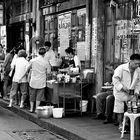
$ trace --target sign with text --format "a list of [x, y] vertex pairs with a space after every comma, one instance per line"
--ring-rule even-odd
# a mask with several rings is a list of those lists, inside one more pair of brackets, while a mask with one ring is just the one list
[[69, 43], [71, 31], [71, 13], [64, 13], [59, 15], [58, 16], [58, 36], [60, 43], [60, 55], [63, 56], [65, 55], [65, 50], [68, 46], [69, 48]]
[[119, 20], [118, 22], [117, 20], [116, 33], [116, 39], [120, 39], [133, 38], [137, 38], [137, 34], [134, 34], [133, 30], [134, 31], [136, 27], [135, 25], [134, 27], [134, 22], [131, 20]]

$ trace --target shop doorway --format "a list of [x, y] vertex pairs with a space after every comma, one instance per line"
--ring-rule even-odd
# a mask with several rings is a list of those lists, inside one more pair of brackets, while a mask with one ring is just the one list
[[7, 30], [7, 47], [9, 48], [18, 47], [19, 44], [22, 44], [24, 47], [25, 43], [24, 45], [25, 41], [24, 37], [25, 33], [25, 23], [23, 22], [19, 22], [17, 23], [13, 23], [15, 24], [8, 25]]

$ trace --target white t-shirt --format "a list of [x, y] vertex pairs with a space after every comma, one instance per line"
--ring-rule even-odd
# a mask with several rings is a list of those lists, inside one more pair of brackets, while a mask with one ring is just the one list
[[56, 66], [56, 59], [54, 51], [50, 49], [50, 50], [45, 53], [45, 57], [44, 57], [46, 61], [48, 61], [51, 66]]
[[[20, 57], [16, 58], [16, 60], [14, 62], [13, 66], [15, 66], [15, 73], [13, 77], [13, 82], [19, 82], [19, 79], [21, 83], [27, 82], [27, 77], [25, 74], [24, 78], [23, 75], [24, 75], [26, 71], [28, 66], [29, 66], [29, 62], [23, 57]], [[21, 79], [22, 76], [23, 78]]]
[[29, 83], [30, 87], [37, 89], [40, 89], [46, 87], [47, 73], [50, 73], [51, 69], [51, 68], [48, 62], [46, 62], [44, 58], [41, 56], [39, 56], [35, 58], [30, 61], [30, 66], [28, 67], [31, 67], [31, 78]]
[[77, 55], [75, 55], [74, 58], [75, 67], [79, 66], [80, 68], [81, 66], [80, 61]]
[[15, 65], [16, 61], [16, 59], [19, 57], [17, 56], [19, 55], [15, 54], [12, 60], [11, 65], [11, 69], [13, 69]]

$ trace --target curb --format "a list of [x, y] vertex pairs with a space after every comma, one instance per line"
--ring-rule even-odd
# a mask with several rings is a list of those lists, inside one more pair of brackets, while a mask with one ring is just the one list
[[8, 106], [8, 101], [4, 101], [3, 99], [0, 99], [0, 106], [11, 111], [24, 118], [35, 123], [41, 127], [48, 130], [49, 131], [61, 136], [65, 138], [65, 139], [72, 140], [88, 140], [85, 138], [83, 138], [73, 132], [71, 132], [65, 129], [66, 128], [61, 128], [60, 126], [53, 124], [50, 122], [42, 120], [44, 119], [38, 118], [36, 114], [32, 114], [25, 109], [21, 109], [17, 106], [14, 106], [11, 108], [6, 107]]

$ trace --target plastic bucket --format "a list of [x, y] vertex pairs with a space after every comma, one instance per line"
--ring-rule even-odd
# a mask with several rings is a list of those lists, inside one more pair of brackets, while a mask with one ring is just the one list
[[64, 108], [53, 108], [53, 118], [62, 118], [64, 110]]
[[80, 101], [80, 110], [82, 106], [82, 112], [86, 112], [87, 111], [87, 107], [88, 101], [87, 100], [84, 100]]

